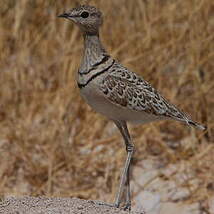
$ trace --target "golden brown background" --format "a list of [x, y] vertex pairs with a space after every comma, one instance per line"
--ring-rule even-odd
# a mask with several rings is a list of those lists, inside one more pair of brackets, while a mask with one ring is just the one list
[[[75, 80], [75, 75], [77, 71], [83, 47], [81, 35], [77, 27], [67, 20], [57, 19], [57, 15], [75, 6], [78, 1], [66, 0], [0, 0], [0, 195], [37, 195], [60, 196], [73, 196], [92, 199], [113, 200], [125, 156], [125, 151], [121, 137], [118, 131], [110, 121], [92, 111], [81, 98]], [[104, 13], [105, 20], [101, 32], [103, 42], [111, 54], [129, 68], [141, 75], [173, 103], [177, 105], [188, 113], [196, 120], [208, 126], [207, 132], [195, 130], [177, 122], [168, 121], [155, 123], [142, 126], [130, 126], [136, 147], [134, 164], [146, 158], [159, 159], [163, 167], [180, 161], [191, 164], [196, 176], [201, 182], [197, 191], [193, 192], [188, 200], [197, 201], [205, 201], [209, 196], [214, 194], [214, 112], [214, 7], [213, 0], [116, 0], [95, 0], [90, 3], [100, 8]]]

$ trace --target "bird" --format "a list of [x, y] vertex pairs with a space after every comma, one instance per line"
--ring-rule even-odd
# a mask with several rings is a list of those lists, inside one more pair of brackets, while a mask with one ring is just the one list
[[118, 191], [113, 206], [121, 208], [125, 210], [131, 210], [130, 170], [131, 163], [134, 151], [134, 146], [127, 127], [127, 123], [133, 123], [144, 124], [150, 122], [164, 120], [176, 120], [198, 129], [205, 130], [206, 127], [194, 121], [185, 113], [180, 110], [168, 101], [153, 87], [139, 75], [131, 71], [124, 66], [117, 60], [110, 56], [104, 47], [100, 39], [99, 30], [103, 23], [103, 15], [101, 11], [94, 6], [88, 5], [80, 5], [58, 16], [58, 17], [70, 20], [77, 25], [82, 33], [84, 40], [84, 48], [82, 60], [79, 67], [76, 80], [82, 96], [87, 103], [97, 112], [105, 116], [114, 123], [119, 130], [124, 140], [127, 156], [120, 180]]

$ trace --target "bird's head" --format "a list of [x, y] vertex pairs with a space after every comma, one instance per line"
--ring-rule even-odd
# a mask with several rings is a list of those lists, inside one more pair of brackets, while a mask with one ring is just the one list
[[92, 6], [87, 5], [83, 5], [72, 9], [58, 16], [59, 17], [68, 19], [72, 21], [79, 26], [82, 31], [86, 33], [93, 34], [97, 33], [99, 30], [99, 28], [102, 24], [103, 19], [102, 18], [102, 13], [96, 8]]

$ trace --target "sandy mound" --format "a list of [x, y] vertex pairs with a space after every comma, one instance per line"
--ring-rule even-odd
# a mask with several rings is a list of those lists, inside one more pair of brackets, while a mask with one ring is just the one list
[[[130, 213], [119, 209], [118, 209], [104, 205], [99, 205], [99, 201], [90, 201], [73, 198], [56, 198], [34, 197], [21, 197], [19, 198], [11, 197], [6, 199], [0, 203], [0, 213], [15, 214], [67, 214], [71, 213], [80, 214], [102, 214], [126, 214]], [[138, 212], [131, 212], [131, 214], [141, 214]]]

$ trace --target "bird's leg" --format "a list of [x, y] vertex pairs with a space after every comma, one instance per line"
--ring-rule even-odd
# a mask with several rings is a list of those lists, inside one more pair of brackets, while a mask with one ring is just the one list
[[134, 146], [131, 140], [127, 126], [126, 122], [122, 121], [114, 121], [116, 125], [119, 129], [124, 139], [125, 145], [126, 145], [127, 157], [125, 164], [120, 181], [119, 189], [117, 195], [116, 194], [115, 206], [118, 207], [119, 207], [122, 201], [122, 197], [124, 192], [125, 186], [126, 188], [126, 194], [125, 209], [131, 209], [131, 205], [130, 188], [130, 182], [129, 173], [130, 165], [134, 149]]
[[125, 210], [129, 210], [130, 212], [131, 208], [131, 198], [130, 183], [130, 172], [131, 162], [130, 165], [128, 169], [127, 175], [127, 179], [125, 185], [125, 195], [126, 193], [125, 198], [126, 196], [125, 200], [125, 204], [123, 208]]
[[126, 143], [126, 147], [127, 153], [131, 151], [131, 157], [130, 164], [128, 168], [127, 174], [126, 189], [127, 187], [126, 194], [126, 198], [125, 207], [123, 208], [131, 210], [131, 196], [130, 181], [130, 171], [132, 158], [134, 150], [134, 146], [131, 140], [131, 138], [126, 124], [125, 123], [124, 129], [127, 136], [129, 140], [128, 145]]

